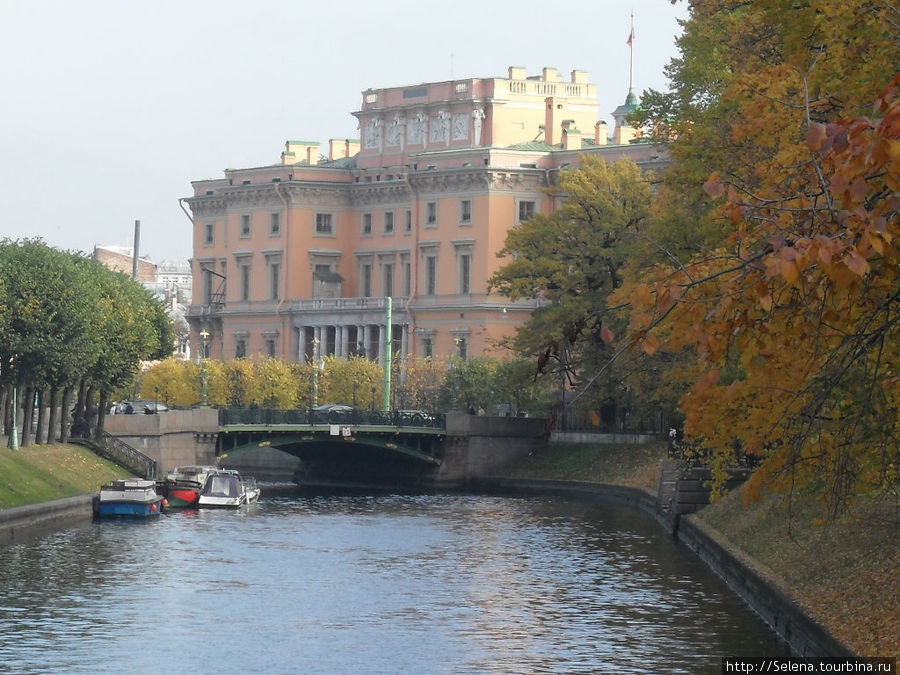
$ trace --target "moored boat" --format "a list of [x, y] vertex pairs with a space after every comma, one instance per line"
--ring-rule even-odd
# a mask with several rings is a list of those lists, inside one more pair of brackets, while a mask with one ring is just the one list
[[168, 500], [168, 506], [172, 508], [185, 508], [196, 507], [199, 501], [200, 493], [210, 473], [217, 471], [217, 467], [197, 465], [177, 467], [168, 473], [162, 487]]
[[159, 516], [165, 503], [164, 497], [156, 492], [155, 481], [137, 478], [118, 479], [101, 487], [99, 495], [95, 502], [95, 514], [99, 517], [152, 517]]
[[260, 491], [253, 479], [244, 479], [237, 471], [225, 469], [219, 469], [209, 475], [200, 493], [198, 504], [200, 507], [237, 508], [244, 504], [255, 502], [259, 499]]

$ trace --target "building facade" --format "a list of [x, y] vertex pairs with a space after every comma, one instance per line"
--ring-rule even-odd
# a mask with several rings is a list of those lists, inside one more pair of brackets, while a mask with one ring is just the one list
[[649, 168], [663, 161], [651, 145], [633, 142], [635, 133], [618, 114], [612, 135], [599, 119], [596, 90], [584, 71], [573, 71], [566, 80], [550, 67], [530, 77], [523, 68], [511, 67], [506, 78], [474, 78], [364, 91], [357, 117], [361, 139], [332, 139], [324, 159], [316, 142], [287, 141], [278, 163], [268, 166], [226, 170], [222, 178], [192, 182], [193, 195], [184, 199], [193, 224], [193, 300], [187, 315], [194, 343], [208, 356], [227, 358], [260, 355], [302, 360], [359, 355], [381, 361], [386, 349], [389, 297], [392, 351], [399, 356], [462, 356], [498, 351], [497, 342], [527, 320], [536, 306], [532, 301], [513, 302], [487, 291], [487, 280], [505, 262], [497, 256], [509, 230], [538, 213], [552, 213], [560, 204], [545, 192], [561, 170], [578, 165], [581, 155], [598, 153], [611, 163], [626, 157]]

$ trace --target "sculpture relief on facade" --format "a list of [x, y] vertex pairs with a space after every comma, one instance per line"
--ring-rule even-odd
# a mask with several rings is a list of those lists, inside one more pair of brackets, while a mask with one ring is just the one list
[[483, 121], [485, 117], [484, 109], [480, 108], [477, 108], [472, 111], [473, 129], [473, 145], [477, 147], [481, 145], [481, 138]]
[[386, 144], [389, 146], [400, 146], [401, 151], [403, 151], [405, 136], [405, 128], [406, 120], [402, 117], [398, 115], [389, 123], [386, 134]]
[[383, 140], [382, 131], [383, 121], [376, 118], [368, 122], [364, 130], [364, 141], [366, 149], [376, 149], [381, 153]]
[[424, 144], [427, 127], [427, 116], [421, 112], [412, 117], [407, 125], [407, 142], [411, 145], [415, 145]]
[[449, 144], [450, 134], [450, 126], [451, 114], [447, 111], [443, 110], [438, 112], [437, 117], [432, 121], [430, 140], [436, 143], [444, 142], [445, 144]]
[[467, 140], [469, 136], [469, 116], [465, 113], [455, 113], [452, 118], [452, 140], [456, 141], [461, 140]]

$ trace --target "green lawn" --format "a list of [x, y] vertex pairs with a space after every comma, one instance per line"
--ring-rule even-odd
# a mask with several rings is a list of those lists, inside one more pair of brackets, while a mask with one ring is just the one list
[[128, 475], [125, 470], [98, 457], [85, 448], [73, 445], [34, 445], [15, 451], [5, 447], [0, 448], [0, 509], [54, 500], [98, 491], [101, 485], [115, 478]]

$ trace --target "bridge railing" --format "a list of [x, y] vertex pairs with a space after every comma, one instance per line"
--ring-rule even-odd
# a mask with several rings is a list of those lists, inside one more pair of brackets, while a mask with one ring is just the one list
[[248, 425], [262, 425], [266, 426], [285, 425], [315, 425], [330, 424], [446, 429], [446, 416], [442, 414], [434, 414], [418, 411], [368, 411], [356, 409], [349, 411], [319, 411], [303, 409], [275, 409], [255, 407], [228, 407], [219, 409], [219, 426]]

